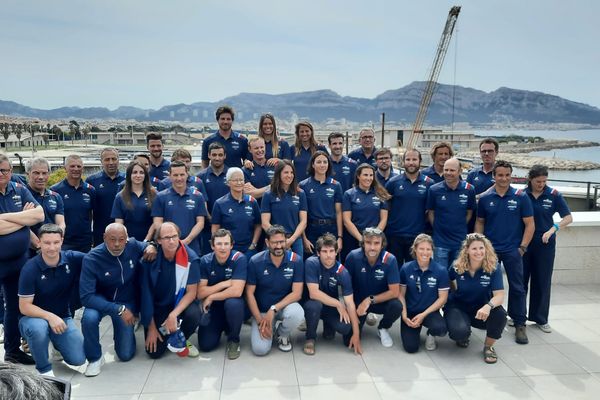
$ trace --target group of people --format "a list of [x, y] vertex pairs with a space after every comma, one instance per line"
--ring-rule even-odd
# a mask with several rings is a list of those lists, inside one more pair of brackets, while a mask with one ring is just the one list
[[[333, 340], [337, 331], [347, 347], [360, 354], [363, 324], [375, 325], [383, 347], [394, 346], [390, 327], [399, 319], [401, 344], [407, 353], [418, 352], [422, 327], [428, 328], [424, 347], [434, 351], [437, 337], [447, 335], [461, 347], [468, 347], [472, 326], [487, 330], [482, 358], [489, 364], [497, 361], [494, 343], [500, 338], [507, 321], [501, 263], [508, 278], [508, 314], [514, 324], [516, 343], [527, 344], [526, 320], [534, 322], [543, 332], [551, 332], [548, 319], [556, 234], [573, 220], [561, 194], [546, 185], [548, 169], [534, 165], [524, 191], [511, 186], [512, 166], [497, 159], [498, 142], [485, 137], [479, 146], [483, 164], [461, 179], [461, 166], [450, 144], [442, 142], [431, 147], [432, 166], [421, 171], [422, 153], [411, 148], [402, 155], [402, 172], [393, 170], [391, 150], [376, 147], [373, 129], [363, 129], [359, 134], [359, 148], [344, 156], [344, 135], [334, 132], [328, 136], [328, 148], [316, 142], [312, 125], [306, 121], [296, 124], [294, 145], [278, 138], [275, 118], [267, 113], [260, 118], [257, 138], [248, 139], [233, 130], [234, 110], [224, 105], [215, 114], [220, 129], [202, 142], [202, 171], [191, 175], [192, 156], [186, 149], [173, 150], [170, 162], [164, 158], [161, 134], [147, 134], [147, 152], [136, 155], [124, 172], [119, 172], [119, 154], [116, 148], [105, 148], [100, 154], [102, 170], [83, 180], [83, 160], [75, 154], [65, 157], [66, 178], [48, 189], [49, 163], [40, 157], [26, 163], [27, 181], [17, 180], [8, 157], [0, 155], [0, 280], [4, 294], [5, 361], [35, 364], [40, 374], [53, 374], [49, 345], [53, 344], [52, 358], [61, 358], [71, 365], [87, 364], [85, 376], [98, 376], [104, 363], [99, 331], [101, 318], [111, 316], [116, 355], [123, 362], [136, 355], [135, 324], [143, 325], [146, 353], [158, 359], [169, 349], [181, 356], [198, 356], [198, 348], [188, 340], [197, 331], [198, 347], [203, 353], [217, 349], [225, 332], [228, 359], [240, 357], [240, 331], [244, 321], [251, 321], [251, 352], [266, 356], [275, 341], [281, 351], [292, 350], [291, 334], [305, 322], [304, 354], [315, 355], [318, 323], [323, 320], [322, 339]], [[83, 308], [80, 331], [73, 322], [73, 312]], [[21, 350], [21, 337], [27, 342], [31, 356]], [[529, 314], [525, 299], [530, 289]], [[563, 219], [554, 223], [555, 212]]]

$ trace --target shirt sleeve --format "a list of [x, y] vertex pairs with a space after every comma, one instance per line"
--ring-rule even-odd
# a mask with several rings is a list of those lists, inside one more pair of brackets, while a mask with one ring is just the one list
[[294, 262], [294, 269], [293, 282], [296, 283], [300, 282], [304, 282], [304, 263], [301, 261], [303, 260], [299, 260]]
[[253, 215], [254, 219], [254, 225], [261, 224], [261, 213], [259, 207], [258, 202], [255, 198], [252, 202]]
[[524, 192], [521, 196], [521, 202], [522, 200], [521, 209], [521, 216], [522, 218], [531, 217], [533, 216], [533, 207], [528, 195], [527, 196]]
[[394, 256], [390, 254], [391, 255], [388, 266], [387, 276], [387, 280], [388, 284], [396, 284], [400, 283], [399, 272], [399, 270], [397, 260]]
[[427, 192], [426, 199], [426, 210], [435, 210], [435, 195], [434, 191], [430, 188]]
[[55, 214], [62, 215], [64, 215], [64, 202], [61, 195], [56, 192], [55, 198], [57, 203], [56, 211]]
[[36, 205], [36, 206], [40, 206], [40, 205], [35, 199], [29, 190], [28, 191], [25, 187], [21, 186], [20, 194], [22, 199], [22, 203], [24, 207], [26, 203], [32, 203]]
[[220, 203], [218, 201], [214, 203], [212, 212], [211, 217], [211, 222], [212, 224], [221, 225], [222, 221], [222, 215]]
[[211, 143], [210, 138], [210, 137], [203, 141], [201, 155], [201, 160], [204, 161], [209, 161], [208, 152], [208, 148]]
[[559, 193], [556, 197], [555, 199], [556, 203], [556, 208], [560, 216], [563, 218], [566, 216], [571, 214], [571, 212], [563, 196]]
[[200, 280], [199, 263], [199, 258], [195, 258], [190, 264], [190, 268], [187, 281], [187, 285], [197, 284]]
[[342, 295], [344, 296], [348, 296], [353, 294], [353, 290], [351, 278], [349, 273], [345, 268], [340, 275], [339, 278], [340, 283], [342, 290]]
[[164, 217], [164, 196], [158, 195], [157, 195], [154, 200], [152, 204], [151, 215], [153, 217]]
[[32, 262], [27, 262], [20, 272], [19, 282], [18, 289], [18, 297], [34, 297], [35, 293], [35, 271], [36, 265]]
[[467, 209], [470, 210], [476, 210], [476, 196], [474, 187], [472, 187], [472, 188], [468, 190], [468, 198]]
[[298, 192], [298, 196], [300, 201], [299, 210], [300, 211], [306, 211], [308, 210], [306, 194], [303, 190]]
[[343, 195], [341, 187], [341, 185], [338, 181], [335, 186], [334, 202], [337, 203], [342, 203], [343, 199], [342, 200]]
[[315, 262], [315, 258], [314, 260], [312, 256], [311, 258], [307, 259], [305, 263], [305, 283], [312, 283], [319, 284], [319, 261]]
[[244, 254], [240, 254], [239, 258], [235, 262], [231, 279], [236, 280], [241, 280], [246, 281], [248, 274], [248, 259]]
[[124, 219], [123, 203], [122, 198], [120, 193], [118, 193], [114, 200], [112, 209], [111, 214], [111, 218], [116, 219]]
[[200, 280], [208, 280], [209, 278], [209, 270], [210, 264], [206, 259], [205, 257], [202, 257], [199, 262], [199, 270]]
[[351, 196], [350, 191], [353, 189], [350, 189], [343, 193], [342, 210], [343, 211], [352, 211]]
[[198, 216], [202, 216], [206, 217], [208, 215], [206, 207], [206, 201], [204, 197], [201, 192], [197, 192], [196, 199], [196, 214], [195, 212], [196, 217]]
[[496, 268], [494, 271], [491, 275], [491, 283], [490, 287], [492, 291], [504, 290], [502, 271], [502, 270], [498, 264]]
[[437, 282], [438, 286], [438, 290], [446, 290], [450, 288], [449, 276], [446, 268], [445, 268], [441, 266], [439, 268], [438, 280]]
[[270, 190], [267, 190], [263, 195], [261, 202], [261, 213], [271, 213], [271, 198], [272, 194], [271, 194]]
[[256, 285], [257, 282], [255, 269], [256, 269], [255, 263], [251, 258], [248, 263], [247, 274], [247, 281], [246, 279], [247, 284]]
[[399, 271], [399, 279], [400, 285], [405, 286], [406, 286], [407, 282], [406, 277], [406, 267], [405, 269], [406, 264], [402, 266]]

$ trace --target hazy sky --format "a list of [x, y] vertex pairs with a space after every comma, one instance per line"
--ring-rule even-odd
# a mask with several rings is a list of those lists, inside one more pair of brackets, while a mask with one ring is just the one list
[[[53, 1], [3, 0], [0, 10], [0, 98], [39, 108], [67, 106], [104, 106], [115, 108], [121, 104], [154, 109], [169, 104], [214, 101], [243, 92], [282, 93], [330, 88], [342, 95], [371, 98], [383, 92], [426, 78], [449, 10], [455, 2], [440, 0], [399, 1], [361, 0], [306, 0], [300, 1], [264, 0], [151, 0]], [[440, 77], [441, 82], [491, 91], [503, 86], [544, 92], [600, 107], [600, 1], [516, 0], [463, 0], [456, 32]]]

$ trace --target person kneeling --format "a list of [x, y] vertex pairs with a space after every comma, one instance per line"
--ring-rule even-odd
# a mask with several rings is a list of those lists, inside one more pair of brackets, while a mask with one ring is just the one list
[[22, 336], [27, 340], [38, 371], [42, 375], [54, 376], [48, 353], [48, 345], [50, 341], [61, 354], [67, 364], [81, 366], [86, 362], [83, 345], [83, 336], [74, 324], [69, 308], [69, 301], [73, 292], [77, 287], [84, 253], [73, 251], [61, 251], [64, 234], [62, 228], [54, 224], [45, 224], [40, 229], [38, 235], [40, 242], [40, 254], [29, 260], [24, 266], [21, 272], [19, 282], [19, 308], [23, 316], [19, 322], [19, 326]]
[[[305, 301], [304, 307], [307, 330], [306, 331], [306, 340], [303, 352], [308, 355], [315, 355], [315, 349], [316, 333], [319, 319], [323, 319], [323, 337], [330, 340], [334, 338], [336, 332], [349, 337], [348, 347], [354, 350], [357, 355], [362, 353], [360, 338], [359, 322], [354, 301], [350, 274], [336, 258], [338, 249], [336, 237], [328, 233], [319, 238], [316, 243], [316, 251], [318, 256], [313, 256], [305, 261], [305, 279], [308, 289], [310, 299]], [[339, 298], [338, 288], [340, 288], [343, 296], [343, 303]]]

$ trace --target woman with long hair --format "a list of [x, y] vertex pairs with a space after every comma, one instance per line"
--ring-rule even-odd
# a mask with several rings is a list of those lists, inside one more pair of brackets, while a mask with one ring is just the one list
[[301, 257], [303, 257], [303, 249], [302, 234], [304, 233], [307, 223], [307, 202], [305, 192], [299, 188], [298, 184], [295, 178], [295, 169], [291, 161], [284, 159], [276, 165], [274, 176], [269, 189], [263, 195], [261, 205], [261, 214], [262, 226], [265, 232], [271, 225], [280, 225], [284, 227], [287, 236], [286, 247], [289, 248]]
[[311, 158], [316, 151], [322, 151], [328, 154], [327, 149], [323, 146], [318, 144], [314, 136], [314, 129], [311, 123], [307, 121], [300, 121], [295, 126], [295, 144], [291, 151], [291, 155], [297, 174], [297, 181], [301, 182], [309, 176], [308, 171]]
[[118, 223], [124, 224], [129, 235], [140, 241], [152, 239], [154, 231], [152, 224], [153, 220], [151, 216], [152, 204], [156, 195], [156, 191], [151, 184], [147, 168], [139, 161], [134, 160], [130, 162], [126, 170], [126, 176], [123, 188], [116, 196], [113, 205], [111, 216]]
[[497, 363], [497, 355], [493, 346], [500, 337], [507, 321], [507, 314], [502, 306], [504, 299], [504, 292], [502, 272], [498, 265], [498, 259], [491, 243], [486, 237], [478, 233], [473, 233], [466, 236], [456, 260], [449, 271], [449, 277], [451, 284], [451, 292], [449, 300], [444, 310], [444, 314], [448, 328], [450, 338], [456, 342], [457, 346], [464, 348], [468, 347], [471, 333], [471, 326], [486, 330], [483, 353], [484, 361], [489, 364]]
[[287, 159], [291, 159], [290, 146], [285, 140], [279, 138], [275, 119], [272, 114], [268, 113], [261, 115], [259, 123], [258, 136], [264, 139], [267, 162], [268, 166], [275, 166], [279, 160]]
[[341, 256], [342, 262], [349, 251], [358, 247], [359, 243], [362, 239], [362, 233], [366, 227], [376, 227], [384, 232], [386, 226], [388, 213], [387, 202], [391, 197], [375, 177], [375, 168], [368, 164], [363, 162], [356, 170], [353, 187], [346, 191], [343, 196], [343, 202], [342, 207], [344, 228], [344, 249]]
[[308, 169], [309, 177], [300, 182], [299, 186], [305, 192], [307, 200], [307, 227], [304, 234], [304, 249], [305, 253], [313, 253], [316, 242], [319, 237], [326, 233], [330, 233], [337, 237], [338, 245], [338, 249], [342, 249], [343, 226], [342, 217], [342, 198], [343, 196], [341, 186], [336, 180], [331, 177], [332, 171], [332, 164], [329, 155], [325, 152], [318, 150], [312, 155]]
[[[548, 170], [546, 166], [540, 165], [533, 165], [529, 172], [526, 192], [530, 199], [533, 206], [535, 227], [534, 235], [523, 258], [523, 275], [526, 291], [529, 287], [530, 292], [529, 296], [528, 319], [536, 323], [537, 328], [548, 334], [552, 331], [548, 323], [551, 289], [551, 284], [555, 255], [556, 237], [560, 229], [570, 224], [573, 220], [568, 206], [561, 194], [555, 189], [547, 186]], [[562, 219], [555, 223], [553, 217], [557, 212]]]
[[426, 234], [419, 234], [415, 239], [411, 248], [411, 253], [414, 260], [406, 263], [400, 268], [400, 292], [399, 299], [402, 303], [401, 336], [403, 347], [407, 353], [414, 353], [418, 351], [420, 346], [420, 333], [423, 326], [428, 328], [425, 346], [428, 351], [434, 351], [437, 346], [435, 336], [445, 336], [447, 332], [446, 323], [440, 312], [447, 300], [449, 288], [450, 288], [447, 269], [436, 262], [432, 259], [434, 247], [432, 238]]

